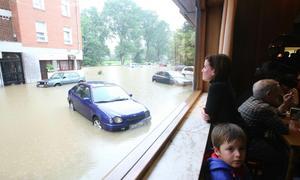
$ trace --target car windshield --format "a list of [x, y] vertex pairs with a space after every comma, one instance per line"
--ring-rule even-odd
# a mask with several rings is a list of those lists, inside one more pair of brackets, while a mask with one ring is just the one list
[[93, 98], [95, 103], [111, 102], [114, 101], [120, 101], [129, 99], [129, 97], [127, 93], [124, 90], [117, 86], [103, 86], [101, 87], [93, 87], [92, 90]]
[[53, 74], [50, 78], [51, 79], [60, 79], [61, 78], [63, 74], [61, 73], [57, 73]]
[[170, 76], [174, 78], [185, 78], [181, 73], [177, 72], [169, 72]]

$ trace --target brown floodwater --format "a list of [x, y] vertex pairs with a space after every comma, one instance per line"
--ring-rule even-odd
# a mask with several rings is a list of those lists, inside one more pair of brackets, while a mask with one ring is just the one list
[[[151, 76], [160, 68], [152, 66], [147, 66], [134, 68], [117, 66], [107, 66], [105, 67], [95, 67], [82, 69], [85, 73], [87, 80], [103, 80], [116, 83], [123, 87], [127, 92], [132, 94], [134, 98], [148, 107], [152, 116], [151, 123], [141, 127], [121, 132], [108, 132], [93, 126], [92, 123], [78, 113], [69, 109], [67, 101], [67, 91], [75, 84], [49, 88], [36, 88], [35, 84], [13, 85], [0, 88], [0, 179], [56, 179], [99, 179], [107, 173], [156, 127], [182, 102], [192, 93], [192, 86], [182, 87], [151, 82]], [[97, 73], [102, 70], [102, 75]]]

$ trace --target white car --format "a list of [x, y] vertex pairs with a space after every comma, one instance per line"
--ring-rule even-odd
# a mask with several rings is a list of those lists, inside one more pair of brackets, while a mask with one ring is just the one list
[[192, 84], [192, 80], [185, 78], [181, 73], [174, 71], [160, 71], [156, 73], [152, 76], [152, 82], [157, 82], [169, 84], [173, 84], [185, 86], [186, 85], [190, 85]]
[[189, 76], [193, 76], [194, 72], [194, 67], [192, 66], [186, 66], [182, 69], [181, 73], [185, 76], [188, 75]]

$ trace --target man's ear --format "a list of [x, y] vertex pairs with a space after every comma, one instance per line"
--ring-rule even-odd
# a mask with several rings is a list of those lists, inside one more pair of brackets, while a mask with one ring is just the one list
[[218, 156], [220, 156], [220, 149], [214, 146], [214, 153]]
[[271, 94], [271, 90], [269, 90], [268, 92], [267, 90], [265, 97], [269, 97]]

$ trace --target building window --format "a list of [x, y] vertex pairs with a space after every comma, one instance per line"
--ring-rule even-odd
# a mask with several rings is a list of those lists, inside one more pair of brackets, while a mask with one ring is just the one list
[[72, 33], [70, 28], [65, 27], [64, 29], [63, 27], [64, 37], [64, 43], [67, 44], [72, 44]]
[[77, 62], [77, 70], [80, 70], [82, 67], [82, 60], [76, 60]]
[[62, 60], [58, 61], [59, 70], [62, 71], [70, 70], [74, 70], [74, 61], [70, 60]]
[[68, 16], [69, 18], [70, 14], [70, 4], [69, 0], [62, 0], [61, 3], [61, 7], [62, 15], [64, 16]]
[[33, 0], [33, 7], [38, 9], [45, 10], [44, 0]]
[[47, 26], [45, 22], [38, 21], [35, 25], [36, 25], [36, 37], [38, 42], [48, 42], [47, 30]]

